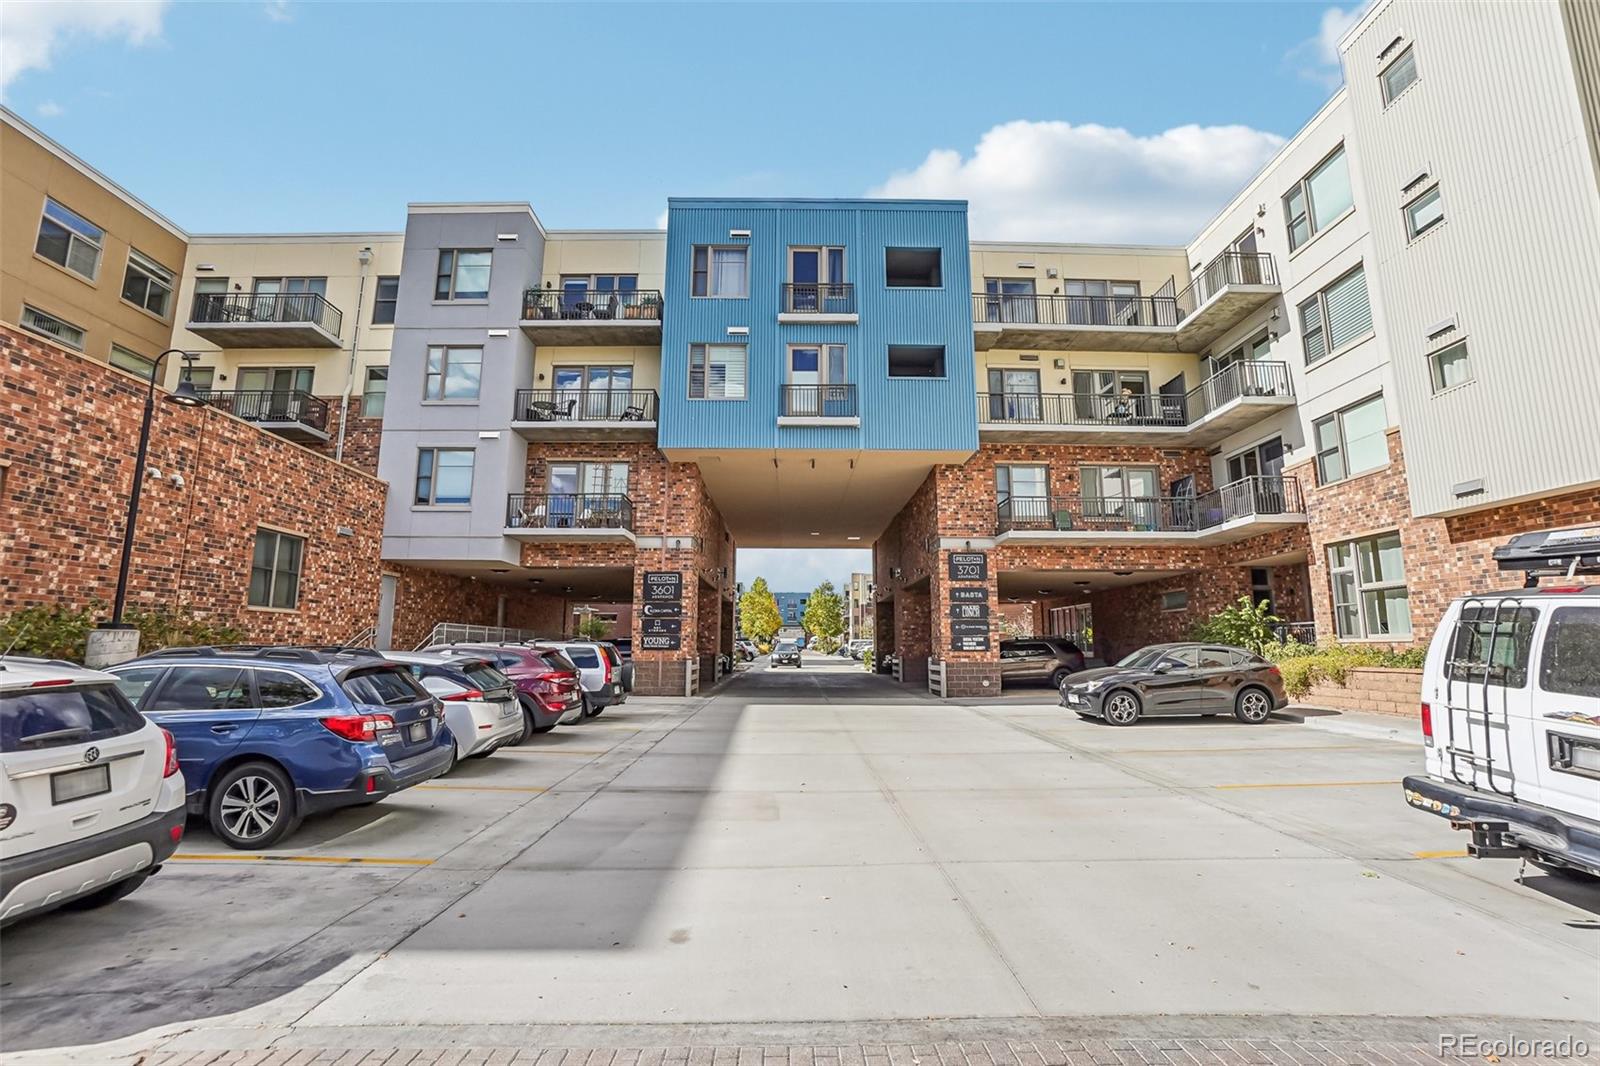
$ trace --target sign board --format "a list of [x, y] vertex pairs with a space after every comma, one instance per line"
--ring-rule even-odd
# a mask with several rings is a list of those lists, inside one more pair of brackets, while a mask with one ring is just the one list
[[951, 626], [951, 651], [986, 651], [990, 649], [989, 625], [986, 621], [952, 621]]
[[643, 598], [646, 603], [678, 602], [682, 600], [682, 572], [647, 572], [643, 575]]
[[987, 603], [951, 603], [949, 610], [951, 620], [986, 620], [989, 616], [989, 608]]
[[642, 613], [645, 618], [681, 618], [683, 611], [682, 603], [644, 603]]
[[682, 622], [681, 618], [646, 617], [641, 620], [641, 633], [645, 635], [668, 635], [677, 636], [681, 634], [682, 628]]
[[135, 658], [139, 655], [140, 631], [131, 626], [114, 628], [107, 627], [88, 630], [85, 663], [91, 670], [118, 664]]
[[638, 646], [640, 651], [675, 651], [681, 649], [681, 636], [676, 634], [670, 635], [662, 635], [642, 634]]
[[951, 552], [948, 558], [948, 576], [950, 581], [987, 581], [988, 577], [986, 552]]
[[979, 603], [988, 604], [988, 594], [986, 589], [965, 587], [952, 587], [948, 592], [948, 599], [953, 603]]

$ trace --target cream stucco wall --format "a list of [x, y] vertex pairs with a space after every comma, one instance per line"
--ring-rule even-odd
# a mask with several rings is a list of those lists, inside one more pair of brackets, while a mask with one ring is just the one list
[[[976, 383], [978, 393], [987, 392], [987, 371], [992, 368], [1034, 369], [1039, 371], [1041, 390], [1044, 394], [1071, 393], [1071, 376], [1074, 370], [1138, 370], [1148, 372], [1151, 393], [1175, 376], [1184, 374], [1186, 390], [1200, 384], [1200, 363], [1197, 355], [1164, 353], [1028, 351], [994, 349], [977, 352]], [[1031, 360], [1022, 359], [1023, 355], [1037, 356]]]
[[1175, 279], [1175, 291], [1181, 291], [1188, 283], [1190, 268], [1183, 248], [1102, 246], [1075, 244], [975, 242], [971, 246], [971, 265], [974, 288], [981, 293], [985, 278], [1032, 278], [1038, 295], [1061, 294], [1063, 280], [1076, 279], [1138, 282], [1142, 296], [1154, 295], [1171, 279]]
[[532, 389], [550, 389], [553, 385], [553, 367], [630, 366], [634, 368], [633, 390], [660, 390], [660, 348], [654, 346], [624, 347], [575, 346], [571, 347], [541, 346], [535, 350]]
[[558, 288], [564, 275], [633, 274], [638, 276], [637, 289], [659, 290], [665, 288], [665, 261], [666, 235], [664, 231], [619, 231], [612, 233], [593, 231], [550, 231], [545, 245], [543, 265], [543, 279], [546, 287]]

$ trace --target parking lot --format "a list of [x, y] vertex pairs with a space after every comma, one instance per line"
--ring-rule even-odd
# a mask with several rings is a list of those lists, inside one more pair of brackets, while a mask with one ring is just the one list
[[308, 821], [283, 849], [232, 853], [193, 825], [177, 859], [129, 899], [95, 912], [51, 914], [6, 931], [0, 989], [6, 1048], [36, 1062], [65, 1061], [65, 1047], [113, 1043], [81, 1052], [79, 1061], [105, 1062], [146, 1049], [622, 1046], [960, 1039], [963, 1034], [1069, 1029], [1187, 1031], [1271, 1039], [1318, 1031], [1366, 1040], [1420, 1041], [1456, 1028], [1593, 1033], [1600, 1022], [1600, 891], [1510, 863], [1468, 860], [1445, 822], [1407, 810], [1397, 782], [1420, 762], [1409, 721], [1282, 715], [1256, 728], [1225, 719], [1151, 721], [1123, 730], [1067, 715], [1046, 688], [983, 704], [940, 703], [839, 659], [810, 658], [798, 672], [751, 664], [705, 698], [635, 700], [375, 805]]

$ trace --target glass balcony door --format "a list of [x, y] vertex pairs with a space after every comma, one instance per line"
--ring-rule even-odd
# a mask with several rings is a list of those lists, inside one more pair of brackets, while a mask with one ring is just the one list
[[988, 373], [990, 420], [998, 421], [1040, 422], [1043, 418], [1040, 373], [1037, 369], [1010, 368], [989, 368]]
[[[786, 414], [797, 417], [823, 417], [848, 414], [848, 397], [843, 386], [847, 384], [845, 345], [796, 345], [789, 348]], [[839, 390], [830, 390], [827, 386], [841, 386]]]
[[993, 322], [1016, 323], [1032, 323], [1038, 320], [1035, 296], [1036, 292], [1035, 283], [1032, 279], [1013, 279], [989, 278], [985, 281], [985, 294], [986, 320]]
[[240, 417], [262, 419], [273, 421], [293, 421], [299, 416], [303, 395], [310, 393], [313, 380], [313, 367], [242, 367], [237, 372], [235, 407], [234, 413]]
[[553, 369], [554, 394], [553, 398], [556, 417], [600, 421], [619, 420], [632, 402], [634, 371], [633, 366], [590, 366], [586, 367], [557, 367]]

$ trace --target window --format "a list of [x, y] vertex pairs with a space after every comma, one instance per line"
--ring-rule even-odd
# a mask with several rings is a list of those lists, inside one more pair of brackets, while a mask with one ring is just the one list
[[147, 690], [162, 676], [167, 668], [162, 666], [119, 669], [116, 673], [116, 687], [137, 707]]
[[1030, 510], [1037, 511], [1041, 515], [1047, 510], [1048, 490], [1048, 467], [1041, 465], [997, 465], [995, 469], [997, 503], [1003, 517], [1026, 517], [1023, 513]]
[[1531, 644], [1538, 617], [1537, 609], [1500, 607], [1463, 607], [1444, 666], [1444, 674], [1448, 680], [1520, 689], [1526, 686]]
[[1344, 638], [1409, 638], [1411, 631], [1401, 543], [1398, 532], [1329, 546], [1328, 553], [1337, 636]]
[[939, 248], [891, 248], [886, 249], [885, 255], [886, 271], [886, 284], [890, 287], [908, 287], [937, 288], [942, 287], [941, 252]]
[[243, 709], [251, 706], [249, 682], [245, 669], [235, 666], [179, 666], [173, 668], [166, 682], [144, 710], [148, 713], [166, 711]]
[[136, 250], [130, 248], [122, 294], [124, 299], [162, 318], [166, 317], [169, 312], [175, 277], [172, 272]]
[[369, 367], [366, 371], [361, 403], [361, 417], [381, 418], [384, 413], [388, 373], [388, 367]]
[[1062, 290], [1066, 297], [1067, 323], [1077, 325], [1096, 324], [1135, 325], [1140, 323], [1140, 287], [1137, 282], [1096, 279], [1066, 279]]
[[147, 381], [155, 367], [155, 361], [130, 350], [114, 342], [110, 347], [109, 360], [110, 365], [137, 375]]
[[[1165, 612], [1173, 612], [1186, 610], [1188, 606], [1188, 591], [1182, 589], [1161, 592], [1161, 610]], [[1206, 665], [1203, 661], [1201, 665]]]
[[83, 351], [85, 333], [83, 329], [30, 306], [24, 304], [19, 322], [23, 328], [48, 337], [78, 351]]
[[37, 254], [91, 281], [95, 279], [102, 250], [104, 231], [53, 200], [46, 199], [35, 248]]
[[[1083, 496], [1090, 500], [1101, 500], [1107, 508], [1113, 503], [1120, 504], [1124, 499], [1153, 500], [1158, 496], [1158, 470], [1154, 467], [1084, 466], [1080, 471]], [[1121, 513], [1107, 510], [1102, 513]]]
[[0, 700], [0, 752], [35, 751], [100, 741], [133, 733], [145, 726], [145, 720], [117, 694], [112, 684], [60, 689], [10, 689]]
[[1386, 418], [1381, 394], [1313, 422], [1313, 435], [1316, 448], [1318, 483], [1325, 485], [1386, 465], [1388, 461], [1386, 437]]
[[695, 297], [720, 298], [748, 298], [748, 248], [698, 245], [693, 248], [691, 295]]
[[1444, 215], [1439, 186], [1435, 184], [1417, 197], [1406, 203], [1403, 209], [1408, 238], [1414, 239], [1444, 220]]
[[397, 303], [399, 280], [398, 276], [379, 276], [376, 281], [372, 319], [372, 325], [394, 324]]
[[248, 599], [249, 606], [293, 609], [298, 606], [298, 590], [305, 540], [300, 537], [264, 528], [257, 528]]
[[428, 348], [424, 385], [424, 400], [475, 400], [479, 398], [483, 348], [435, 345]]
[[1413, 46], [1407, 46], [1398, 57], [1380, 72], [1379, 76], [1382, 88], [1385, 107], [1395, 99], [1419, 77]]
[[946, 376], [945, 351], [944, 346], [902, 345], [889, 345], [888, 350], [888, 376], [910, 378], [942, 378]]
[[473, 449], [445, 449], [425, 448], [419, 450], [419, 454], [414, 501], [416, 505], [458, 505], [470, 503], [471, 495], [474, 454]]
[[1353, 206], [1353, 197], [1342, 145], [1284, 196], [1283, 201], [1291, 251], [1297, 248], [1338, 219]]
[[1466, 342], [1461, 341], [1432, 353], [1427, 357], [1432, 385], [1432, 391], [1436, 393], [1469, 382], [1473, 379]]
[[353, 702], [379, 707], [403, 705], [427, 698], [428, 694], [407, 670], [398, 667], [367, 670], [349, 675], [340, 685]]
[[1600, 608], [1585, 606], [1561, 606], [1553, 612], [1542, 650], [1539, 686], [1545, 691], [1589, 698], [1600, 698]]
[[1358, 266], [1300, 305], [1299, 310], [1305, 363], [1309, 366], [1370, 333], [1372, 329], [1371, 307], [1362, 265]]
[[746, 376], [747, 348], [742, 345], [695, 344], [690, 346], [689, 369], [689, 399], [744, 399], [746, 395]]
[[491, 270], [491, 252], [487, 250], [444, 249], [440, 251], [436, 276], [435, 301], [488, 299]]
[[319, 699], [322, 694], [306, 680], [294, 674], [279, 671], [257, 670], [254, 674], [259, 706], [263, 708], [283, 708], [296, 706]]
[[188, 381], [198, 391], [204, 392], [213, 390], [216, 368], [211, 366], [203, 367], [185, 366], [179, 380]]

